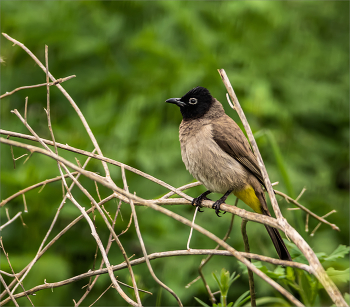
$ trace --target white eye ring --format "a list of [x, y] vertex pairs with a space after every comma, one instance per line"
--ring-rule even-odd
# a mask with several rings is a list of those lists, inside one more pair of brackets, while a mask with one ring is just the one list
[[189, 103], [193, 105], [196, 104], [197, 104], [198, 101], [197, 98], [190, 98], [189, 101]]

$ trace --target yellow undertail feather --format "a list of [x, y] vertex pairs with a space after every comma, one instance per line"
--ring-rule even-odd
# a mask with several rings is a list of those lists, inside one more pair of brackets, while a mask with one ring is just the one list
[[256, 212], [262, 214], [262, 211], [260, 202], [256, 195], [254, 190], [252, 186], [248, 185], [250, 186], [247, 186], [243, 189], [239, 191], [234, 192], [234, 195], [237, 197], [250, 207]]

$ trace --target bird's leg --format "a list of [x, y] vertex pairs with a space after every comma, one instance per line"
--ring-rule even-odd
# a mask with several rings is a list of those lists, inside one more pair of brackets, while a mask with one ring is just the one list
[[[220, 205], [225, 202], [227, 198], [231, 193], [234, 190], [228, 190], [222, 197], [213, 204], [212, 208], [215, 209], [216, 214], [220, 217], [219, 212], [220, 214]], [[224, 214], [226, 213], [225, 211]]]
[[198, 209], [199, 212], [203, 212], [203, 211], [199, 209], [203, 206], [201, 204], [203, 200], [211, 200], [205, 196], [207, 196], [207, 195], [211, 193], [211, 191], [207, 190], [207, 191], [203, 193], [199, 196], [198, 197], [193, 199], [192, 201], [192, 205], [194, 205], [199, 208]]

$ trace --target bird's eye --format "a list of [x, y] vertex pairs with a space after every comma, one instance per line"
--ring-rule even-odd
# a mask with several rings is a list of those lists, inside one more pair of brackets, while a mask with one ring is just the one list
[[198, 102], [196, 98], [190, 98], [189, 101], [189, 103], [194, 105], [195, 104]]

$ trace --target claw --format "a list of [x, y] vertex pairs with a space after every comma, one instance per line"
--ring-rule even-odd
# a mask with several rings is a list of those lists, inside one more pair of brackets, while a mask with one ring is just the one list
[[[228, 190], [222, 197], [213, 204], [212, 208], [215, 209], [216, 214], [218, 217], [222, 217], [219, 215], [220, 211], [220, 205], [225, 202], [227, 198], [232, 191], [233, 190]], [[222, 213], [224, 214], [227, 212]]]
[[[216, 201], [212, 206], [213, 209], [215, 209], [215, 212], [218, 217], [222, 217], [219, 215], [220, 211], [220, 207], [221, 203], [220, 200]], [[225, 211], [224, 213], [226, 213]]]
[[193, 204], [191, 205], [198, 207], [198, 211], [201, 212], [205, 212], [199, 208], [202, 208], [202, 201], [205, 200], [211, 200], [205, 195], [207, 195], [211, 192], [210, 191], [206, 191], [196, 198], [193, 199], [191, 203]]

